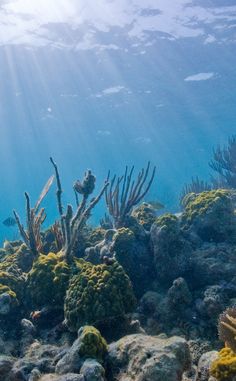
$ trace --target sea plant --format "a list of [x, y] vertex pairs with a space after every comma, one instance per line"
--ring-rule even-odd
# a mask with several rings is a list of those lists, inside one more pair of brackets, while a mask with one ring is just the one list
[[236, 188], [236, 135], [232, 135], [232, 136], [228, 138], [228, 144], [222, 147], [219, 145], [213, 149], [213, 158], [210, 162], [209, 165], [213, 171], [217, 174], [217, 179], [212, 175], [212, 181], [217, 187], [226, 188]]
[[199, 179], [198, 175], [196, 178], [192, 177], [191, 182], [192, 183], [186, 184], [185, 184], [182, 190], [180, 197], [180, 204], [182, 208], [183, 206], [183, 200], [184, 200], [186, 195], [193, 193], [199, 194], [200, 193], [211, 190], [213, 188], [212, 184], [210, 184], [206, 181]]
[[198, 176], [192, 179], [190, 183], [184, 185], [180, 195], [180, 204], [182, 207], [182, 202], [185, 196], [190, 193], [199, 193], [210, 190], [215, 189], [223, 188], [234, 189], [236, 188], [236, 135], [232, 135], [232, 136], [228, 138], [228, 142], [227, 145], [221, 146], [219, 145], [213, 148], [213, 156], [209, 164], [210, 167], [213, 172], [211, 175], [210, 181], [201, 180]]
[[26, 207], [26, 229], [22, 224], [19, 216], [15, 210], [13, 211], [18, 228], [20, 233], [23, 240], [27, 246], [31, 251], [36, 258], [38, 256], [43, 246], [41, 238], [41, 224], [45, 221], [46, 217], [45, 209], [40, 207], [42, 202], [47, 194], [54, 180], [54, 176], [51, 176], [45, 185], [34, 207], [32, 208], [29, 194], [25, 191]]
[[[113, 176], [108, 187], [107, 186], [105, 192], [106, 204], [109, 212], [113, 220], [113, 224], [115, 228], [124, 227], [126, 223], [127, 217], [130, 216], [133, 209], [145, 196], [148, 192], [153, 182], [155, 175], [156, 167], [154, 167], [149, 178], [150, 168], [150, 162], [148, 162], [146, 169], [142, 168], [137, 177], [133, 179], [134, 166], [129, 170], [126, 165], [125, 173], [121, 177]], [[110, 173], [109, 172], [107, 180], [108, 181], [110, 177]]]

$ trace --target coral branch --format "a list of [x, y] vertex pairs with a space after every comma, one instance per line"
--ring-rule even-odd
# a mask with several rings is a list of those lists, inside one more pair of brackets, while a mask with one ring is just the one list
[[[62, 247], [66, 261], [69, 263], [77, 253], [78, 249], [80, 234], [86, 222], [90, 215], [91, 211], [99, 201], [104, 193], [108, 185], [108, 181], [106, 181], [102, 189], [97, 197], [91, 200], [89, 204], [87, 205], [88, 198], [92, 193], [95, 187], [95, 183], [96, 179], [90, 170], [87, 171], [82, 182], [78, 180], [75, 183], [73, 187], [76, 197], [76, 204], [77, 208], [74, 214], [73, 209], [71, 205], [67, 205], [66, 214], [63, 213], [63, 208], [61, 196], [62, 194], [62, 190], [60, 178], [58, 169], [56, 164], [51, 157], [50, 160], [54, 167], [57, 181], [57, 198], [58, 208], [60, 216], [61, 222], [61, 227], [63, 242], [63, 247]], [[81, 202], [79, 202], [78, 194], [83, 196]], [[56, 229], [58, 236], [58, 225]]]
[[[156, 167], [154, 167], [149, 179], [150, 165], [150, 161], [145, 169], [143, 168], [139, 173], [135, 181], [132, 178], [134, 169], [134, 165], [131, 169], [128, 174], [128, 167], [126, 166], [124, 175], [122, 177], [118, 177], [116, 182], [116, 175], [112, 178], [110, 186], [106, 189], [105, 193], [105, 197], [108, 210], [113, 219], [114, 227], [118, 228], [124, 226], [126, 218], [131, 214], [133, 207], [137, 205], [145, 196], [149, 190], [153, 182], [155, 175]], [[113, 191], [114, 184], [115, 186]]]

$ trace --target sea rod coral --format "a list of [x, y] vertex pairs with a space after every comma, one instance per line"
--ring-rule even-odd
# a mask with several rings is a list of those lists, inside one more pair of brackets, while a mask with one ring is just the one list
[[78, 179], [74, 185], [74, 190], [76, 194], [82, 195], [82, 199], [80, 203], [76, 196], [77, 209], [74, 213], [71, 203], [67, 205], [66, 211], [64, 214], [64, 208], [62, 204], [62, 191], [61, 182], [57, 165], [53, 159], [54, 158], [49, 158], [55, 170], [56, 179], [57, 183], [57, 199], [58, 209], [60, 217], [60, 224], [63, 242], [63, 250], [65, 258], [67, 262], [71, 262], [73, 258], [78, 250], [79, 238], [80, 233], [90, 215], [91, 211], [100, 200], [109, 185], [108, 181], [105, 182], [100, 192], [97, 197], [93, 198], [88, 202], [88, 199], [95, 187], [95, 183], [96, 179], [90, 170], [86, 171], [84, 179], [81, 183]]
[[[144, 167], [138, 174], [137, 178], [133, 180], [134, 165], [129, 172], [127, 165], [126, 167], [124, 175], [120, 177], [114, 175], [110, 182], [110, 186], [106, 188], [105, 193], [107, 207], [111, 216], [112, 216], [113, 220], [114, 227], [117, 228], [124, 227], [127, 219], [130, 215], [133, 209], [144, 197], [148, 192], [153, 182], [155, 176], [156, 168], [154, 166], [149, 179], [150, 165], [149, 161], [145, 170]], [[110, 176], [109, 172], [107, 180], [108, 181]]]

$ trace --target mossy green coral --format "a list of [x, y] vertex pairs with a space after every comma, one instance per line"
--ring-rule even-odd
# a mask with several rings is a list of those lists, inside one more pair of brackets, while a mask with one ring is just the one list
[[94, 358], [101, 362], [103, 362], [105, 356], [107, 352], [108, 348], [106, 340], [102, 337], [100, 332], [95, 327], [91, 326], [82, 326], [78, 333], [81, 341], [81, 345], [79, 349], [79, 355], [83, 358]]
[[184, 204], [185, 208], [184, 215], [187, 220], [191, 222], [196, 216], [200, 216], [210, 212], [211, 208], [218, 206], [219, 208], [222, 204], [223, 207], [231, 206], [231, 191], [226, 189], [216, 189], [218, 190], [205, 191], [199, 194], [191, 193], [184, 197]]
[[0, 295], [4, 293], [6, 293], [10, 295], [13, 299], [16, 299], [16, 293], [9, 288], [8, 286], [0, 284]]
[[63, 306], [63, 302], [68, 284], [71, 270], [68, 264], [66, 263], [61, 254], [50, 253], [47, 255], [40, 255], [34, 263], [32, 269], [28, 274], [27, 285], [27, 289], [30, 300], [33, 306], [37, 308], [46, 306], [51, 305]]
[[219, 357], [212, 363], [210, 371], [211, 375], [217, 379], [219, 381], [232, 381], [232, 380], [235, 375], [236, 378], [236, 354], [229, 348], [223, 348], [219, 353]]
[[156, 217], [155, 224], [156, 225], [160, 227], [165, 227], [169, 230], [168, 231], [173, 233], [180, 229], [178, 227], [179, 224], [178, 219], [174, 214], [168, 213], [166, 213], [161, 216], [157, 218]]
[[133, 231], [127, 228], [121, 228], [117, 230], [113, 237], [113, 249], [116, 253], [117, 257], [122, 256], [123, 253], [127, 253], [132, 247], [134, 243], [135, 239], [135, 235], [134, 235]]
[[23, 274], [16, 268], [12, 268], [11, 270], [13, 271], [9, 272], [3, 267], [3, 270], [2, 268], [2, 264], [0, 264], [0, 285], [9, 287], [13, 292], [20, 296], [22, 296], [25, 282], [25, 278]]
[[[9, 272], [5, 270], [5, 267], [3, 267], [1, 262], [0, 267], [0, 295], [4, 294], [6, 293], [10, 295], [11, 299], [13, 305], [19, 305], [22, 300], [23, 296], [23, 292], [25, 283], [25, 279], [22, 273], [16, 268], [12, 268], [13, 272]], [[15, 273], [13, 273], [14, 271], [15, 269]]]
[[6, 253], [5, 257], [2, 259], [1, 264], [0, 263], [1, 268], [6, 270], [12, 266], [16, 266], [16, 267], [24, 272], [28, 272], [31, 268], [33, 263], [34, 258], [33, 255], [24, 243], [22, 245], [21, 241], [17, 246], [17, 240], [16, 243], [14, 241], [12, 247], [11, 251], [9, 248], [10, 247], [10, 243], [7, 245], [8, 249], [4, 249]]
[[235, 220], [234, 203], [232, 199], [232, 191], [227, 189], [218, 189], [203, 192], [199, 194], [191, 193], [186, 196], [183, 201], [184, 209], [182, 217], [182, 223], [185, 228], [194, 227], [201, 238], [206, 241], [213, 240], [217, 242], [223, 241], [228, 239], [232, 240], [236, 240]]
[[143, 202], [143, 203], [133, 210], [132, 215], [134, 217], [138, 220], [139, 224], [141, 224], [144, 228], [144, 229], [149, 231], [152, 225], [156, 218], [156, 210], [149, 204], [145, 202]]
[[86, 245], [89, 247], [94, 246], [103, 240], [106, 232], [106, 230], [100, 227], [98, 227], [90, 230], [88, 233]]
[[103, 321], [110, 318], [119, 316], [132, 311], [135, 305], [135, 298], [133, 294], [132, 286], [128, 276], [125, 273], [122, 267], [116, 262], [111, 265], [104, 264], [95, 266], [89, 263], [84, 264], [82, 271], [79, 274], [72, 277], [69, 288], [66, 295], [64, 309], [66, 321], [68, 326], [71, 331], [75, 331], [84, 324], [95, 324], [96, 322]]

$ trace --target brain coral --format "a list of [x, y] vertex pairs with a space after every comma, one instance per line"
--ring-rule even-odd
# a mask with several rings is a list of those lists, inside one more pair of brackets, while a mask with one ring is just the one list
[[70, 282], [69, 288], [66, 295], [64, 309], [66, 319], [68, 327], [71, 331], [75, 331], [84, 324], [91, 324], [124, 314], [132, 311], [135, 305], [135, 298], [133, 294], [132, 286], [128, 276], [125, 273], [122, 267], [115, 261], [113, 264], [109, 265], [104, 264], [100, 265], [93, 265], [89, 263], [85, 264], [81, 272], [77, 275], [73, 276]]

